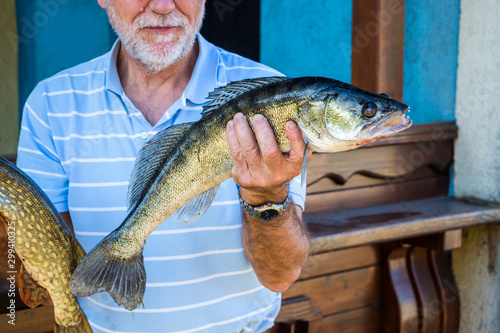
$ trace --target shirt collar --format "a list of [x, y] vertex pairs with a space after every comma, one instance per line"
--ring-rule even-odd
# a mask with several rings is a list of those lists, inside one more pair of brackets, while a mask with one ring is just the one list
[[197, 36], [199, 47], [199, 55], [194, 69], [185, 91], [185, 97], [193, 103], [196, 104], [202, 104], [207, 102], [206, 98], [207, 98], [209, 92], [213, 91], [217, 86], [218, 53], [216, 47], [211, 43], [206, 40], [198, 33]]
[[105, 89], [109, 90], [119, 95], [123, 95], [123, 90], [120, 79], [118, 74], [117, 65], [117, 59], [121, 44], [120, 40], [118, 38], [113, 45], [111, 50], [108, 54], [107, 65], [107, 72], [105, 78], [105, 83], [104, 85]]
[[[183, 97], [195, 104], [202, 104], [207, 102], [206, 98], [210, 92], [217, 87], [217, 77], [218, 55], [216, 47], [211, 43], [206, 40], [198, 33], [197, 38], [199, 46], [199, 54], [193, 72], [184, 92]], [[111, 91], [119, 95], [123, 95], [123, 90], [117, 68], [117, 59], [121, 44], [119, 38], [114, 44], [111, 50], [108, 54], [106, 80], [104, 85], [106, 89]]]

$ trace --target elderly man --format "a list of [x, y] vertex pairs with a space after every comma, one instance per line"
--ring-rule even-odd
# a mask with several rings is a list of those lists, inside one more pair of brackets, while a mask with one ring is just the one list
[[[40, 83], [31, 94], [25, 106], [17, 162], [47, 193], [87, 252], [122, 222], [126, 215], [125, 203], [129, 177], [139, 150], [154, 134], [171, 125], [198, 120], [209, 92], [232, 81], [255, 77], [281, 75], [272, 69], [216, 47], [205, 40], [198, 32], [202, 22], [205, 4], [203, 0], [98, 0], [99, 5], [106, 10], [111, 24], [120, 38], [108, 54], [62, 72]], [[197, 222], [186, 226], [176, 225], [168, 220], [150, 235], [144, 249], [145, 265], [148, 276], [143, 306], [131, 312], [116, 305], [106, 292], [79, 300], [95, 332], [261, 332], [271, 327], [279, 309], [281, 292], [287, 289], [299, 275], [309, 249], [308, 237], [301, 216], [306, 191], [295, 178], [300, 172], [305, 144], [295, 123], [287, 123], [287, 134], [294, 148], [288, 156], [281, 155], [267, 120], [254, 117], [255, 136], [243, 115], [237, 114], [227, 127], [226, 132], [233, 160], [233, 178], [223, 183], [211, 207]], [[251, 212], [266, 203], [272, 203], [279, 215], [270, 221], [257, 220]], [[238, 192], [245, 203], [245, 211], [240, 206]]]

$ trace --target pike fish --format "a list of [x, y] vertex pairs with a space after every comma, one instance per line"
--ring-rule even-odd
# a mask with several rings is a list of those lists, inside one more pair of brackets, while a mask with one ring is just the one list
[[44, 301], [48, 292], [54, 305], [55, 327], [54, 332], [92, 332], [86, 317], [74, 295], [69, 291], [69, 280], [77, 264], [85, 255], [85, 251], [70, 231], [49, 199], [34, 181], [26, 174], [4, 158], [0, 157], [0, 218], [6, 226], [8, 238], [8, 250], [14, 250], [22, 262], [19, 283], [20, 296], [24, 303], [31, 307], [35, 307]]
[[[201, 119], [197, 122], [175, 125], [160, 132], [147, 143], [139, 153], [130, 181], [128, 197], [128, 215], [120, 226], [106, 237], [84, 258], [76, 269], [70, 281], [70, 289], [76, 295], [89, 296], [97, 292], [107, 291], [117, 303], [132, 311], [139, 305], [145, 292], [146, 274], [143, 264], [143, 247], [147, 238], [153, 230], [169, 217], [175, 222], [191, 223], [201, 216], [212, 203], [220, 183], [231, 177], [232, 162], [225, 132], [227, 124], [237, 112], [242, 112], [252, 125], [253, 116], [260, 113], [269, 121], [282, 152], [290, 152], [291, 146], [285, 132], [285, 123], [291, 120], [297, 123], [309, 148], [317, 152], [335, 152], [349, 150], [405, 129], [411, 125], [411, 119], [405, 115], [408, 106], [384, 95], [375, 94], [336, 80], [316, 77], [289, 78], [283, 77], [271, 77], [237, 81], [217, 89], [207, 97], [213, 101], [204, 107]], [[304, 163], [302, 170], [304, 174], [308, 163]]]

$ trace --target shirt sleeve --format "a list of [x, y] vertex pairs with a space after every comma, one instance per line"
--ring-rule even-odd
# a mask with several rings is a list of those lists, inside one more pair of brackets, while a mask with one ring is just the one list
[[67, 197], [68, 195], [68, 178], [59, 157], [54, 141], [49, 117], [46, 98], [48, 97], [44, 92], [40, 84], [39, 84], [30, 95], [24, 107], [23, 111], [17, 159], [17, 165], [33, 179], [42, 189], [48, 196], [59, 212], [68, 211]]
[[293, 203], [298, 204], [301, 208], [303, 212], [305, 208], [306, 189], [306, 185], [302, 186], [301, 185], [301, 174], [293, 179], [292, 180], [289, 184], [289, 195]]

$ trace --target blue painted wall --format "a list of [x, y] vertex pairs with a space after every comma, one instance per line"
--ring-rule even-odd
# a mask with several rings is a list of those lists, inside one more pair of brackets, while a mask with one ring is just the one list
[[[335, 78], [350, 83], [351, 49], [352, 1], [328, 0], [318, 1], [296, 0], [261, 0], [261, 61], [281, 71], [288, 76], [319, 75]], [[415, 123], [422, 123], [454, 120], [460, 1], [454, 0], [433, 1], [429, 0], [407, 0], [406, 5], [405, 50], [404, 71], [404, 101], [412, 107], [411, 115]]]
[[454, 114], [455, 106], [456, 78], [457, 69], [460, 0], [443, 0], [439, 1], [425, 0], [411, 0], [406, 2], [405, 52], [404, 71], [404, 100], [412, 109], [411, 116], [415, 123], [423, 123], [455, 120]]
[[37, 83], [61, 70], [91, 59], [108, 51], [115, 39], [112, 30], [109, 25], [105, 11], [99, 6], [96, 0], [16, 0], [19, 47], [19, 94], [20, 106], [23, 106], [27, 97]]
[[[316, 1], [300, 0], [261, 0], [261, 61], [291, 76], [321, 75], [350, 83], [352, 0], [320, 0]], [[105, 12], [98, 5], [96, 0], [16, 0], [19, 38], [19, 98], [21, 107], [37, 82], [63, 69], [91, 59], [108, 51], [116, 38], [109, 26]], [[407, 0], [406, 5], [404, 101], [412, 107], [412, 118], [418, 123], [454, 120], [455, 93], [458, 47], [459, 14], [460, 0], [427, 1]]]
[[352, 1], [311, 0], [261, 0], [261, 61], [290, 77], [303, 76], [325, 76], [347, 82], [351, 81], [351, 41]]

